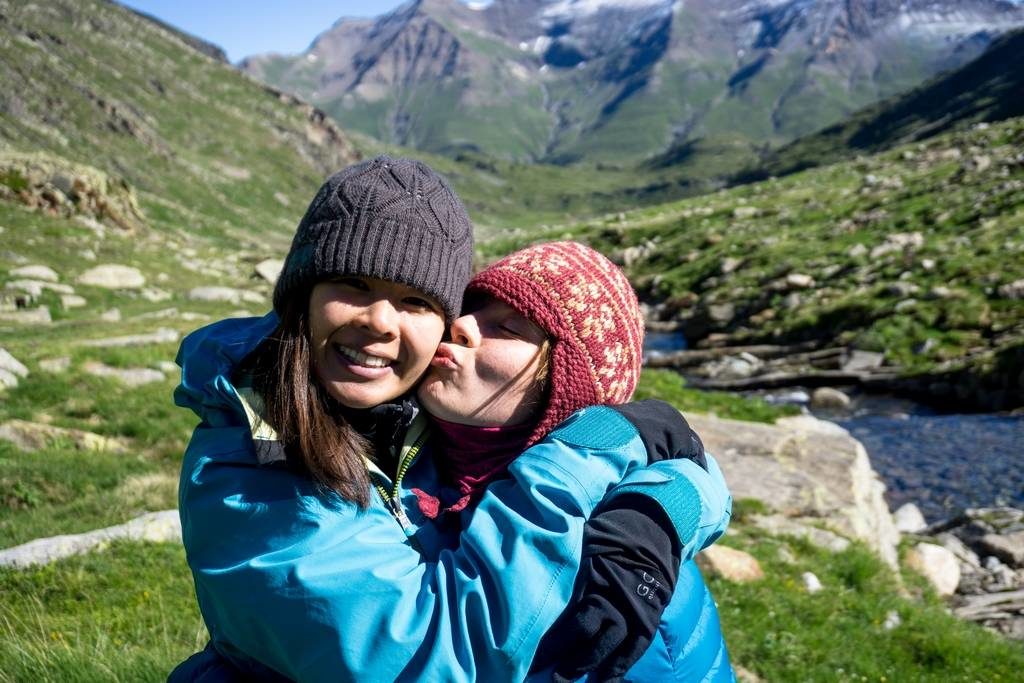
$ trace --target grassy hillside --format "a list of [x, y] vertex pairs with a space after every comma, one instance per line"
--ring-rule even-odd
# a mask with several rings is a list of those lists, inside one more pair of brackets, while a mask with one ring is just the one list
[[191, 48], [175, 34], [112, 3], [99, 0], [81, 2], [1, 3], [0, 51], [0, 152], [38, 152], [97, 169], [124, 181], [137, 192], [149, 233], [187, 233], [189, 239], [228, 239], [233, 243], [280, 238], [294, 228], [296, 217], [325, 174], [356, 158], [353, 148], [333, 125], [321, 123], [312, 108], [263, 89], [230, 67]]
[[867, 153], [876, 153], [897, 145], [924, 139], [954, 129], [960, 130], [979, 122], [993, 122], [1024, 115], [1024, 31], [1015, 31], [999, 37], [980, 57], [962, 67], [940, 75], [909, 91], [862, 109], [840, 123], [799, 139], [770, 153], [751, 170], [738, 176], [741, 181], [777, 176]]
[[571, 236], [584, 239], [625, 264], [633, 282], [663, 320], [679, 322], [693, 343], [717, 333], [719, 344], [813, 342], [885, 353], [887, 363], [907, 373], [967, 371], [970, 396], [1007, 406], [1024, 404], [1024, 388], [1016, 383], [1024, 354], [1024, 307], [1018, 282], [1024, 278], [1024, 170], [1020, 153], [1024, 145], [1024, 118], [934, 138], [870, 157], [599, 220], [566, 224], [485, 245], [490, 254], [498, 254], [535, 239]]

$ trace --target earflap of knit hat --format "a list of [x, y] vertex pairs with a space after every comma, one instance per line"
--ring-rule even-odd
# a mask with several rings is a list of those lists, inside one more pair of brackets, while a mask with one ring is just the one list
[[545, 330], [553, 341], [549, 372], [548, 402], [531, 441], [541, 438], [556, 425], [580, 408], [598, 403], [615, 404], [628, 401], [636, 387], [642, 360], [643, 323], [636, 295], [623, 272], [600, 253], [585, 245], [573, 242], [558, 242], [528, 247], [500, 260], [471, 279], [467, 292], [484, 292], [504, 302]]

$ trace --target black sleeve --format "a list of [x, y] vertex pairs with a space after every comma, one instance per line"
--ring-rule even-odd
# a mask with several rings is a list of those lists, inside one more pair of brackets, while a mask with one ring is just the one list
[[572, 601], [542, 640], [532, 668], [537, 671], [553, 666], [555, 681], [574, 681], [588, 673], [600, 680], [617, 680], [630, 669], [650, 645], [677, 582], [682, 548], [668, 516], [658, 504], [645, 496], [634, 494], [623, 494], [595, 513], [585, 526], [583, 558]]
[[624, 416], [636, 427], [648, 453], [650, 464], [661, 460], [683, 458], [692, 460], [707, 471], [707, 465], [702, 442], [683, 417], [679, 410], [666, 402], [654, 399], [650, 399], [610, 407]]

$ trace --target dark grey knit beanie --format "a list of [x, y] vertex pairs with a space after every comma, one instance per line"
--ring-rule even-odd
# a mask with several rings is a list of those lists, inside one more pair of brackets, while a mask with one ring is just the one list
[[334, 276], [355, 275], [378, 278], [408, 285], [434, 297], [440, 302], [449, 321], [459, 315], [464, 290], [471, 273], [473, 252], [472, 224], [462, 203], [444, 179], [424, 163], [409, 159], [381, 156], [344, 169], [330, 177], [319, 190], [299, 225], [274, 292], [274, 309], [280, 313], [288, 297], [304, 295], [317, 282]]

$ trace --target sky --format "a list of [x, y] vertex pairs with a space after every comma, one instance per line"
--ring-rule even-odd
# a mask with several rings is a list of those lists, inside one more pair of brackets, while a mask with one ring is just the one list
[[360, 17], [373, 17], [381, 15], [402, 4], [402, 0], [120, 0], [122, 4], [154, 16], [165, 22], [223, 48], [233, 63], [249, 55], [268, 52], [291, 54], [304, 51], [316, 36], [327, 29], [343, 16]]

